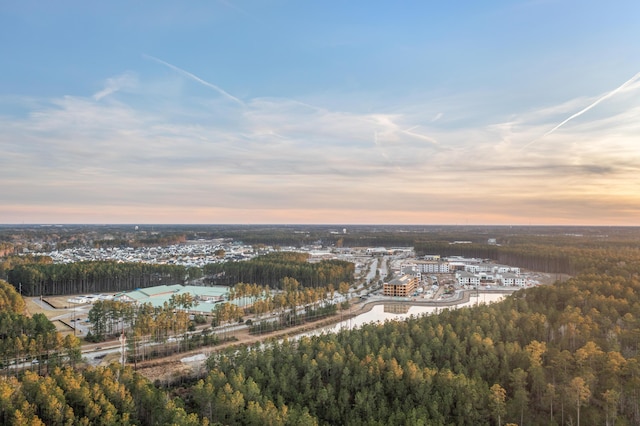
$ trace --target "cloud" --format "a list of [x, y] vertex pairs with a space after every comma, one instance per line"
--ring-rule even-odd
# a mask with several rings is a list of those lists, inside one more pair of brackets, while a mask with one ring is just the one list
[[245, 106], [244, 102], [238, 98], [230, 94], [218, 86], [208, 82], [189, 72], [169, 63], [157, 58], [150, 55], [144, 54], [143, 57], [152, 60], [165, 66], [195, 81], [201, 84], [214, 90], [222, 95], [228, 99], [233, 101], [241, 106]]
[[415, 137], [415, 138], [429, 142], [433, 144], [437, 144], [438, 142], [434, 139], [428, 136], [423, 135], [413, 131], [421, 126], [414, 126], [410, 128], [405, 130], [401, 130], [402, 133]]
[[524, 149], [530, 146], [539, 140], [550, 135], [567, 123], [572, 120], [582, 115], [593, 108], [599, 104], [603, 101], [613, 96], [622, 90], [626, 88], [632, 84], [640, 78], [640, 73], [637, 73], [631, 78], [616, 88], [608, 92], [597, 99], [586, 107], [575, 113], [561, 122], [545, 133], [539, 138], [533, 140], [527, 144], [523, 146], [523, 150]]
[[137, 86], [137, 78], [135, 74], [131, 73], [126, 73], [119, 76], [112, 78], [107, 79], [105, 86], [102, 90], [94, 94], [93, 97], [96, 101], [102, 100], [101, 99], [119, 91], [123, 89], [128, 89]]
[[[462, 97], [439, 98], [436, 103], [405, 104], [392, 112], [357, 107], [357, 98], [346, 99], [342, 107], [324, 107], [321, 99], [251, 98], [243, 102], [243, 108], [223, 97], [202, 93], [163, 92], [163, 103], [153, 96], [167, 80], [135, 80], [130, 73], [105, 81], [103, 95], [62, 97], [20, 103], [30, 110], [25, 116], [0, 116], [0, 174], [4, 212], [20, 212], [30, 218], [28, 210], [58, 211], [61, 217], [78, 217], [67, 208], [74, 205], [77, 212], [101, 211], [132, 222], [138, 214], [167, 222], [185, 222], [177, 218], [184, 214], [196, 222], [227, 222], [254, 215], [254, 221], [317, 222], [321, 217], [351, 218], [351, 222], [436, 223], [501, 221], [521, 217], [529, 224], [538, 204], [544, 205], [539, 211], [560, 222], [589, 213], [631, 222], [640, 205], [632, 196], [640, 187], [640, 155], [636, 146], [640, 108], [635, 97], [616, 96], [591, 119], [551, 135], [525, 152], [520, 149], [521, 142], [541, 133], [577, 102], [516, 114], [490, 122], [476, 123], [470, 103], [455, 109]], [[430, 118], [437, 110], [446, 111], [446, 117], [459, 123], [456, 127], [436, 125]], [[607, 213], [607, 205], [621, 211]], [[340, 98], [333, 98], [334, 105], [340, 105]], [[10, 221], [8, 216], [0, 216], [0, 221]], [[293, 212], [306, 216], [296, 219]]]
[[262, 23], [260, 20], [256, 19], [254, 15], [249, 14], [246, 10], [229, 1], [225, 0], [218, 0], [218, 2], [231, 9], [239, 13], [245, 17], [250, 19], [252, 21], [258, 23]]

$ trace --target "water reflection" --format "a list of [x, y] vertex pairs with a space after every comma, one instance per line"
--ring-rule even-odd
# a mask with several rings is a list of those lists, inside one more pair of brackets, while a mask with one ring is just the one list
[[410, 305], [409, 305], [394, 303], [383, 304], [383, 312], [387, 313], [396, 314], [407, 314], [410, 308]]
[[505, 294], [493, 293], [481, 293], [480, 295], [471, 297], [468, 302], [448, 307], [416, 306], [397, 304], [399, 303], [389, 303], [382, 305], [376, 305], [368, 312], [359, 315], [354, 318], [333, 325], [302, 334], [308, 336], [312, 336], [324, 333], [338, 332], [343, 329], [350, 329], [359, 327], [364, 324], [372, 322], [383, 322], [387, 320], [401, 320], [407, 318], [411, 315], [416, 316], [435, 313], [444, 309], [456, 309], [461, 307], [479, 304], [496, 302], [504, 298]]

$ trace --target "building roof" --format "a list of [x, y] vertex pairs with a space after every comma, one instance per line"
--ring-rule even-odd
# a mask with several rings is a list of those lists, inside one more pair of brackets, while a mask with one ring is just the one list
[[511, 273], [508, 272], [501, 274], [503, 279], [516, 279], [520, 278], [520, 276], [514, 273]]
[[[216, 303], [225, 299], [229, 289], [224, 286], [183, 286], [179, 284], [174, 285], [163, 285], [139, 289], [117, 295], [115, 299], [127, 298], [137, 303], [142, 304], [149, 303], [155, 307], [162, 307], [165, 303], [169, 303], [172, 296], [188, 293], [192, 295], [199, 303], [189, 310], [192, 311], [206, 313], [210, 313], [213, 309]], [[231, 303], [241, 306], [245, 303], [249, 305], [249, 301], [233, 301]]]
[[407, 285], [411, 282], [414, 277], [410, 275], [402, 275], [401, 277], [395, 278], [391, 280], [388, 284], [393, 285]]

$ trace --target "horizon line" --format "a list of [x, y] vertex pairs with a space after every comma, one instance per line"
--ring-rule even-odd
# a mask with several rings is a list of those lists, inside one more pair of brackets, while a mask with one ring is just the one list
[[23, 226], [39, 226], [48, 227], [71, 226], [333, 226], [337, 227], [360, 226], [392, 226], [396, 227], [409, 226], [413, 227], [418, 226], [439, 227], [579, 227], [602, 228], [629, 228], [640, 227], [640, 225], [616, 225], [612, 224], [608, 225], [584, 224], [483, 224], [475, 223], [456, 224], [434, 223], [336, 223], [180, 223], [124, 222], [102, 223], [79, 222], [59, 223], [61, 222], [44, 223], [32, 222], [26, 223], [0, 223], [0, 227]]

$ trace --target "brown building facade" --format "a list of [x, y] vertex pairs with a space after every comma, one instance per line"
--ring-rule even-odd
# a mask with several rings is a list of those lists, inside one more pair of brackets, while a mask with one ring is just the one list
[[410, 275], [405, 275], [394, 279], [389, 282], [384, 284], [383, 289], [383, 293], [385, 296], [398, 297], [409, 297], [414, 292], [418, 285], [418, 277]]

